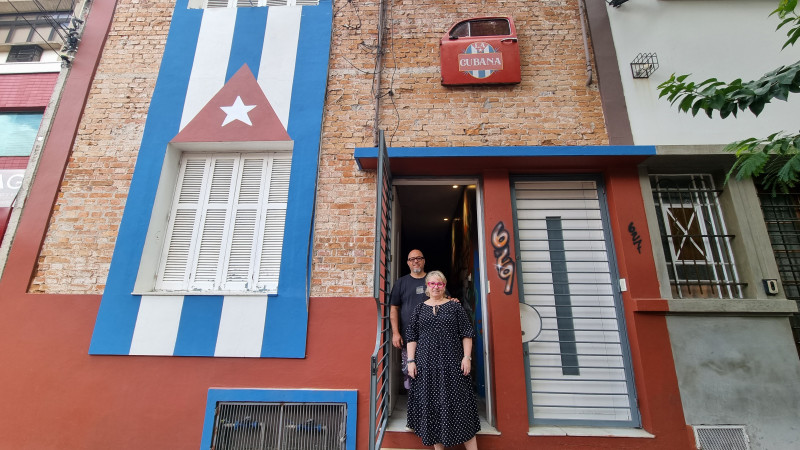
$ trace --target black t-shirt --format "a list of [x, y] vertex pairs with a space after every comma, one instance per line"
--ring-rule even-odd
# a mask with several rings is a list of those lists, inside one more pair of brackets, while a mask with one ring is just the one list
[[425, 277], [419, 278], [412, 277], [410, 273], [396, 280], [392, 289], [391, 296], [391, 305], [400, 307], [399, 323], [400, 329], [398, 330], [402, 337], [405, 335], [405, 331], [415, 307], [429, 298], [425, 293]]

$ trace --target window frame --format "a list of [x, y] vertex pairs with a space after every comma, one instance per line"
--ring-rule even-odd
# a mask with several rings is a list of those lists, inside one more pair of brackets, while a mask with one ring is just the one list
[[[73, 13], [72, 11], [53, 11], [44, 13], [34, 12], [24, 12], [13, 14], [6, 14], [0, 15], [0, 38], [3, 44], [10, 44], [15, 45], [20, 44], [43, 43], [61, 43], [61, 38], [54, 24], [65, 30]], [[14, 38], [20, 34], [25, 34], [24, 40]]]
[[17, 63], [40, 62], [43, 52], [43, 50], [41, 46], [34, 44], [27, 44], [25, 45], [13, 45], [9, 52], [6, 59], [6, 63]]
[[[269, 154], [289, 161], [287, 169], [290, 173], [293, 159], [293, 142], [288, 142], [267, 150], [262, 146], [255, 146], [242, 143], [216, 143], [212, 146], [193, 143], [170, 143], [163, 162], [149, 225], [132, 294], [146, 296], [171, 295], [204, 295], [211, 296], [222, 295], [253, 296], [276, 295], [278, 291], [280, 267], [282, 263], [282, 247], [277, 253], [274, 258], [278, 265], [277, 272], [274, 283], [261, 289], [241, 286], [217, 289], [213, 287], [201, 290], [189, 288], [183, 289], [172, 286], [163, 287], [158, 283], [163, 262], [165, 247], [168, 243], [169, 229], [175, 193], [179, 187], [180, 164], [185, 154], [196, 155], [225, 155], [236, 154], [240, 155]], [[284, 213], [283, 232], [285, 234], [286, 217]]]
[[249, 7], [257, 7], [296, 6], [311, 6], [319, 4], [319, 0], [194, 0], [190, 5], [199, 3], [199, 8], [208, 9], [236, 8]]
[[[0, 111], [0, 117], [8, 118], [0, 121], [0, 132], [5, 133], [5, 150], [0, 153], [0, 157], [30, 157], [36, 144], [44, 114], [43, 110], [31, 111]], [[23, 127], [27, 127], [27, 130], [23, 131]], [[26, 118], [31, 118], [28, 120], [23, 120]], [[10, 136], [14, 137], [13, 141]]]
[[[451, 27], [449, 33], [450, 37], [455, 39], [460, 38], [481, 38], [492, 37], [511, 36], [513, 33], [513, 28], [510, 21], [507, 17], [482, 17], [480, 18], [475, 18], [462, 21]], [[500, 34], [496, 33], [488, 34], [473, 34], [473, 25], [482, 22], [494, 22], [496, 21], [501, 21], [505, 23], [508, 30], [507, 32]], [[460, 34], [465, 30], [467, 34]]]
[[[220, 292], [234, 292], [273, 293], [277, 292], [281, 245], [274, 240], [265, 240], [265, 232], [281, 233], [277, 242], [282, 241], [288, 197], [288, 190], [291, 155], [279, 152], [244, 152], [206, 153], [182, 152], [178, 180], [175, 187], [165, 241], [162, 249], [154, 291], [159, 293], [172, 292], [188, 292], [215, 295]], [[243, 248], [234, 242], [238, 231], [235, 218], [240, 211], [255, 211], [252, 244], [244, 256], [250, 259], [245, 277], [232, 277], [231, 272], [236, 269], [231, 260], [236, 248]], [[168, 269], [178, 211], [191, 211], [192, 217], [191, 234], [187, 243], [188, 250], [182, 270], [176, 271], [171, 280], [166, 278]], [[205, 256], [207, 272], [215, 272], [201, 280], [197, 275], [203, 263], [203, 239], [207, 230], [209, 210], [224, 213], [222, 228], [213, 232], [220, 234], [219, 248], [216, 252], [216, 265], [210, 262], [209, 257], [214, 257], [212, 252]], [[258, 201], [241, 202], [243, 170], [247, 160], [258, 160], [263, 159], [259, 176]], [[189, 160], [200, 161], [204, 164], [200, 180], [200, 190], [195, 205], [180, 200]], [[214, 167], [220, 167], [217, 163], [225, 160], [232, 160], [230, 179], [228, 183], [225, 203], [214, 203], [208, 197], [221, 195], [212, 191], [216, 185], [214, 178]], [[271, 263], [264, 258], [278, 261], [277, 268], [273, 268], [266, 277], [261, 275], [263, 265]], [[275, 182], [283, 193], [278, 199], [273, 197]], [[268, 255], [266, 245], [278, 254]], [[282, 175], [280, 179], [271, 179], [278, 173]], [[181, 280], [177, 280], [178, 272], [183, 272]]]
[[[707, 299], [712, 298], [736, 300], [745, 298], [743, 289], [746, 284], [741, 281], [736, 264], [732, 241], [735, 235], [729, 234], [719, 197], [723, 191], [716, 188], [713, 175], [709, 173], [666, 173], [652, 172], [648, 174], [649, 193], [653, 200], [657, 216], [659, 243], [664, 250], [663, 258], [667, 268], [666, 274], [672, 299]], [[701, 239], [692, 241], [698, 243], [702, 242], [704, 247], [701, 251], [705, 256], [704, 260], [686, 259], [679, 259], [674, 246], [676, 236], [672, 235], [669, 211], [676, 206], [684, 209], [691, 208], [700, 222], [698, 226], [702, 234]], [[663, 179], [688, 178], [690, 184], [701, 181], [702, 187], [695, 186], [687, 191], [676, 189], [675, 193], [680, 195], [680, 202], [671, 202], [665, 203], [659, 198], [665, 193], [657, 189], [657, 183]], [[693, 266], [686, 262], [693, 262], [695, 266], [708, 268], [708, 273], [714, 276], [701, 279], [698, 275], [691, 280], [681, 274], [677, 268]], [[709, 288], [713, 295], [691, 295], [695, 289], [702, 293]], [[689, 192], [689, 203], [684, 198], [685, 192]], [[712, 234], [708, 235], [710, 225]], [[702, 202], [701, 195], [707, 203]]]

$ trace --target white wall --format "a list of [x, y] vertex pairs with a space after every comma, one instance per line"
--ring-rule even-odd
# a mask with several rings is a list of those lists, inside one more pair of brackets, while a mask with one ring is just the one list
[[6, 63], [9, 51], [0, 51], [0, 74], [40, 73], [56, 72], [60, 72], [61, 68], [61, 60], [57, 52], [50, 50], [44, 50], [41, 57], [40, 61], [36, 62]]
[[[739, 118], [720, 119], [717, 112], [711, 120], [702, 111], [696, 117], [680, 112], [665, 99], [659, 100], [657, 86], [668, 79], [671, 74], [693, 74], [692, 79], [699, 82], [712, 76], [726, 82], [740, 77], [745, 81], [753, 80], [781, 65], [786, 65], [800, 60], [800, 44], [780, 50], [786, 37], [784, 30], [774, 31], [780, 20], [775, 16], [769, 18], [769, 13], [777, 7], [777, 0], [630, 0], [617, 8], [607, 7], [634, 140], [636, 145], [726, 144], [734, 140], [750, 137], [763, 137], [773, 132], [784, 130], [794, 132], [800, 131], [800, 94], [790, 94], [788, 102], [772, 101], [757, 118], [748, 111], [739, 111]], [[637, 53], [657, 53], [660, 66], [649, 79], [632, 79], [630, 65]]]

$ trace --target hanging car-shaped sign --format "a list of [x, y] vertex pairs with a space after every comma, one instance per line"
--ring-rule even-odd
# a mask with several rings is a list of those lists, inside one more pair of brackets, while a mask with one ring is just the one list
[[518, 42], [515, 26], [511, 17], [484, 17], [462, 21], [453, 26], [440, 40], [440, 51], [442, 84], [447, 85], [482, 84], [508, 84], [521, 82]]

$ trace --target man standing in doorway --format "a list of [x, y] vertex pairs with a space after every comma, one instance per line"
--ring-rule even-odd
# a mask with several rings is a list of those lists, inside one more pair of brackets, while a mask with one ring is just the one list
[[410, 386], [407, 371], [407, 354], [403, 334], [415, 307], [427, 299], [425, 292], [425, 258], [420, 250], [414, 249], [408, 255], [407, 264], [412, 272], [398, 279], [393, 286], [391, 294], [390, 320], [392, 329], [392, 343], [395, 348], [402, 349], [402, 369], [405, 376], [404, 385], [407, 390]]

